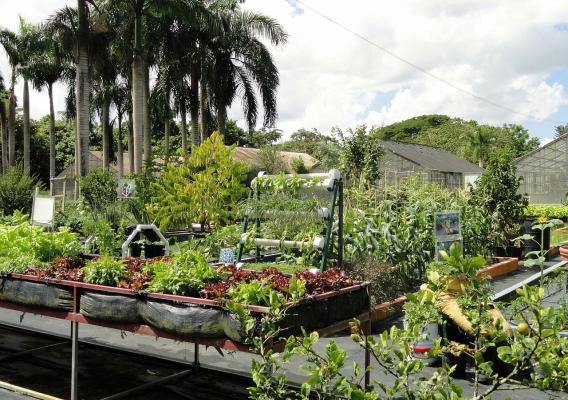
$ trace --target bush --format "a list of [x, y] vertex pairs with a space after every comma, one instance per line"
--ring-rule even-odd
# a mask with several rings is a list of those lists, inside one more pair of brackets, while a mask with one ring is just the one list
[[243, 184], [247, 169], [245, 165], [233, 160], [232, 153], [233, 148], [223, 145], [223, 137], [217, 132], [215, 132], [199, 146], [193, 146], [191, 155], [185, 158], [182, 164], [178, 166], [168, 165], [167, 169], [160, 182], [152, 185], [155, 190], [149, 210], [151, 215], [158, 221], [161, 229], [184, 228], [196, 222], [206, 226], [212, 224], [219, 226], [234, 218], [234, 211], [246, 190]]
[[480, 179], [478, 186], [472, 189], [470, 205], [481, 209], [488, 216], [490, 225], [487, 236], [488, 249], [493, 250], [499, 247], [506, 247], [511, 243], [511, 239], [518, 236], [528, 202], [527, 198], [519, 194], [520, 178], [516, 178], [516, 169], [513, 158], [506, 153], [500, 156], [490, 159], [486, 172]]
[[298, 174], [305, 174], [309, 172], [309, 171], [305, 164], [303, 160], [300, 156], [296, 157], [297, 158], [292, 159], [291, 164], [293, 171]]
[[11, 215], [16, 211], [21, 211], [25, 213], [30, 213], [31, 211], [33, 196], [36, 185], [43, 190], [43, 186], [40, 182], [37, 176], [30, 176], [28, 172], [23, 167], [19, 166], [10, 167], [4, 175], [0, 177], [0, 212], [4, 215]]
[[371, 283], [371, 304], [374, 305], [393, 300], [409, 291], [416, 289], [411, 285], [409, 285], [401, 274], [400, 270], [397, 266], [377, 260], [371, 257], [366, 257], [356, 260], [345, 260], [344, 267], [348, 273], [349, 277], [355, 280], [368, 281]]
[[81, 194], [86, 205], [94, 212], [103, 212], [117, 200], [117, 181], [110, 169], [95, 168], [89, 171], [89, 172], [85, 177], [81, 179], [80, 184]]
[[276, 147], [270, 145], [264, 147], [259, 150], [258, 155], [259, 160], [263, 168], [267, 173], [272, 174], [276, 174], [286, 170], [284, 161], [280, 153]]

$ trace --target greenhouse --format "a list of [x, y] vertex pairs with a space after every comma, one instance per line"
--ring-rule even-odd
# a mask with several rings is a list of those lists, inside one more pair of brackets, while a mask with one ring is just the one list
[[516, 163], [517, 167], [517, 175], [522, 178], [520, 192], [527, 195], [531, 204], [560, 204], [565, 198], [568, 191], [568, 134], [564, 134], [551, 142], [517, 159]]

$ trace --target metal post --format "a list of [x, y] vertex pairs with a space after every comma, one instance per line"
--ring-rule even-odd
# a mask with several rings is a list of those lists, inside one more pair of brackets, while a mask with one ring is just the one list
[[341, 268], [343, 264], [344, 237], [343, 234], [343, 219], [344, 207], [343, 200], [344, 202], [343, 193], [343, 182], [339, 180], [339, 187], [338, 210], [338, 267]]
[[71, 382], [71, 391], [70, 400], [77, 400], [78, 386], [78, 327], [79, 323], [74, 320], [71, 324], [71, 333], [72, 355]]
[[62, 205], [62, 211], [66, 210], [65, 209], [66, 193], [66, 180], [63, 180], [63, 190]]
[[199, 358], [199, 352], [200, 350], [199, 345], [200, 344], [196, 343], [194, 345], [194, 364], [195, 366], [199, 366], [200, 363]]
[[333, 182], [332, 198], [329, 216], [328, 216], [326, 232], [325, 241], [320, 268], [320, 271], [324, 271], [329, 254], [330, 248], [331, 237], [333, 226], [333, 221], [335, 213], [335, 208], [338, 195], [338, 181]]

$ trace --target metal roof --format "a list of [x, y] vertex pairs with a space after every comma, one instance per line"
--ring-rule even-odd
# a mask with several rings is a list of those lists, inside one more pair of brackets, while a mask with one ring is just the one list
[[446, 151], [425, 145], [388, 141], [381, 141], [381, 144], [389, 151], [414, 163], [419, 165], [427, 170], [446, 172], [452, 172], [480, 174], [484, 172], [484, 169], [468, 161]]

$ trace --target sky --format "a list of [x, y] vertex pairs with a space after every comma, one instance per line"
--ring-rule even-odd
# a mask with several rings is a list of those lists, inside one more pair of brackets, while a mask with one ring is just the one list
[[[361, 124], [381, 126], [423, 114], [438, 113], [495, 125], [518, 123], [529, 129], [530, 134], [546, 142], [554, 136], [554, 126], [568, 123], [568, 0], [436, 0], [353, 0], [349, 2], [334, 0], [247, 0], [243, 7], [271, 16], [280, 22], [289, 35], [288, 43], [271, 49], [280, 74], [277, 127], [288, 136], [299, 128], [315, 128], [325, 133], [335, 126], [345, 129]], [[38, 22], [63, 5], [75, 4], [75, 0], [0, 0], [0, 26], [17, 29], [19, 15], [32, 22]], [[32, 117], [37, 118], [48, 112], [47, 92], [31, 94]], [[63, 110], [64, 87], [58, 86], [55, 91], [55, 111]], [[0, 49], [0, 70], [6, 79], [9, 75], [6, 54]], [[242, 124], [241, 104], [235, 104], [228, 114]]]

